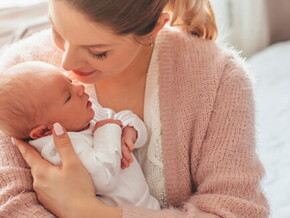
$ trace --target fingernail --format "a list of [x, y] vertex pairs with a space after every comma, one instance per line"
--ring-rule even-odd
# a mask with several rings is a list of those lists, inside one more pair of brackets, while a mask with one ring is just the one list
[[12, 136], [11, 138], [11, 141], [15, 146], [16, 144], [15, 140]]
[[58, 136], [60, 136], [64, 134], [64, 131], [60, 123], [54, 123], [53, 127], [54, 129], [55, 134]]

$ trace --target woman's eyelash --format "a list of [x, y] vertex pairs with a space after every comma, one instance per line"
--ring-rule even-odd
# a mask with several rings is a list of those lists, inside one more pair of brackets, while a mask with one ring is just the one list
[[107, 57], [108, 52], [107, 51], [102, 53], [95, 54], [90, 51], [88, 51], [89, 55], [93, 57], [93, 58], [104, 59]]

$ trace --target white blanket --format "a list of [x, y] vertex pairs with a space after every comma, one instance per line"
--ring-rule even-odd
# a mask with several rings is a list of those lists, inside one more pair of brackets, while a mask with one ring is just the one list
[[266, 169], [266, 175], [263, 182], [263, 187], [270, 204], [271, 210], [271, 217], [276, 218], [290, 218], [290, 128], [290, 41], [274, 45], [255, 55], [247, 62], [250, 64], [250, 72], [253, 73], [256, 79], [254, 86], [257, 112], [257, 144], [258, 153]]

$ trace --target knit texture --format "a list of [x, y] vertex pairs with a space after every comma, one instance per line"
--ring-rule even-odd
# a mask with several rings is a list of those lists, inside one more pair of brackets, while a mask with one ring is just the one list
[[[193, 37], [181, 32], [170, 29], [164, 29], [160, 34], [159, 71], [159, 96], [162, 133], [162, 150], [167, 198], [170, 208], [157, 211], [132, 207], [123, 207], [123, 217], [245, 217], [251, 217], [256, 218], [268, 216], [268, 204], [260, 188], [260, 181], [263, 175], [263, 168], [255, 152], [254, 110], [251, 84], [245, 71], [237, 59], [228, 51], [217, 46], [214, 42]], [[39, 204], [31, 187], [32, 181], [29, 169], [23, 160], [20, 154], [7, 137], [1, 135], [0, 149], [0, 217], [51, 217], [52, 215]], [[5, 59], [0, 59], [0, 72], [4, 74], [6, 66], [25, 60], [43, 60], [59, 66], [61, 52], [52, 45], [50, 36], [46, 31], [19, 43], [5, 52]]]
[[159, 37], [155, 41], [154, 50], [151, 59], [150, 64], [147, 75], [146, 82], [146, 89], [144, 103], [144, 122], [147, 128], [148, 134], [148, 138], [147, 142], [144, 146], [139, 149], [136, 149], [134, 152], [139, 163], [142, 169], [147, 182], [149, 187], [150, 193], [159, 201], [161, 208], [167, 207], [167, 201], [165, 183], [162, 150], [161, 126], [159, 105], [159, 86], [158, 82], [159, 74]]

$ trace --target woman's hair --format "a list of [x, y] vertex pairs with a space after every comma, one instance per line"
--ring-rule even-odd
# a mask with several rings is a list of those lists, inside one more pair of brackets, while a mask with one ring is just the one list
[[214, 40], [217, 36], [217, 28], [214, 14], [211, 6], [209, 0], [120, 0], [61, 0], [67, 2], [67, 3], [87, 16], [90, 20], [101, 23], [112, 28], [116, 33], [122, 35], [129, 34], [133, 34], [136, 36], [142, 36], [150, 33], [154, 28], [160, 15], [164, 10], [170, 13], [172, 17], [170, 23], [173, 26], [178, 26], [183, 30], [199, 37]]

